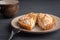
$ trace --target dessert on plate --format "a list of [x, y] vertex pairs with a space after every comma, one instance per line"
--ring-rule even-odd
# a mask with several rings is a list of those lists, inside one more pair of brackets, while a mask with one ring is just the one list
[[43, 13], [41, 13], [38, 15], [37, 22], [38, 26], [42, 29], [44, 30], [48, 30], [52, 28], [53, 28], [54, 24], [55, 24], [55, 20], [51, 15]]
[[51, 16], [51, 15], [43, 13], [38, 13], [38, 14], [33, 12], [29, 12], [31, 13], [26, 14], [23, 16], [22, 16], [18, 19], [18, 23], [20, 27], [28, 30], [31, 30], [35, 27], [36, 23], [38, 27], [43, 30], [47, 30], [52, 29], [55, 23], [55, 21], [54, 17]]
[[38, 15], [33, 12], [26, 14], [18, 19], [18, 23], [20, 27], [25, 29], [32, 30], [35, 26], [37, 16]]

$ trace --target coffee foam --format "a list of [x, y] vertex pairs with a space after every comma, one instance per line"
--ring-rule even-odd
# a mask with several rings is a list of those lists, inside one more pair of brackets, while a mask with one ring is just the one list
[[4, 1], [0, 1], [0, 4], [6, 4], [6, 2]]
[[19, 2], [17, 1], [9, 1], [5, 0], [7, 1], [0, 1], [0, 4], [15, 4]]

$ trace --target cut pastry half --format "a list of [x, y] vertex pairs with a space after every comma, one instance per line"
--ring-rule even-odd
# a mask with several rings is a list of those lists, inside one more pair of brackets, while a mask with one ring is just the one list
[[37, 14], [34, 13], [34, 12], [30, 12], [32, 13], [29, 13], [25, 15], [20, 18], [19, 18], [18, 22], [20, 27], [25, 29], [32, 30], [34, 27], [36, 22]]
[[51, 15], [43, 13], [40, 13], [38, 16], [37, 22], [40, 28], [42, 28], [44, 30], [48, 30], [52, 28], [53, 28], [54, 24], [55, 24], [55, 20]]

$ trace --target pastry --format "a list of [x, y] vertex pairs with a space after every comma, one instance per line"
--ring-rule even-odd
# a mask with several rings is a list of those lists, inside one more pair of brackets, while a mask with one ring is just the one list
[[42, 13], [39, 13], [37, 20], [37, 23], [40, 28], [44, 30], [48, 30], [52, 28], [53, 28], [54, 24], [55, 24], [55, 20], [51, 15]]
[[30, 13], [26, 14], [23, 16], [19, 18], [18, 22], [20, 27], [25, 29], [32, 30], [35, 25], [37, 16], [38, 15], [33, 12]]

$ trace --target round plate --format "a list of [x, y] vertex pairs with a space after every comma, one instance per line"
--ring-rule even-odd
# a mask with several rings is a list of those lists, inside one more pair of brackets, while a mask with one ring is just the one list
[[[37, 26], [32, 29], [32, 31], [31, 31], [24, 29], [20, 28], [17, 22], [20, 17], [25, 16], [23, 15], [21, 16], [19, 16], [13, 19], [11, 22], [12, 27], [16, 28], [14, 29], [19, 29], [21, 31], [33, 33], [47, 33], [57, 31], [59, 28], [60, 30], [60, 18], [56, 16], [52, 15], [50, 16], [54, 17], [56, 22], [53, 28], [49, 30], [42, 30], [38, 27]], [[49, 15], [50, 15], [50, 14], [49, 13]]]

